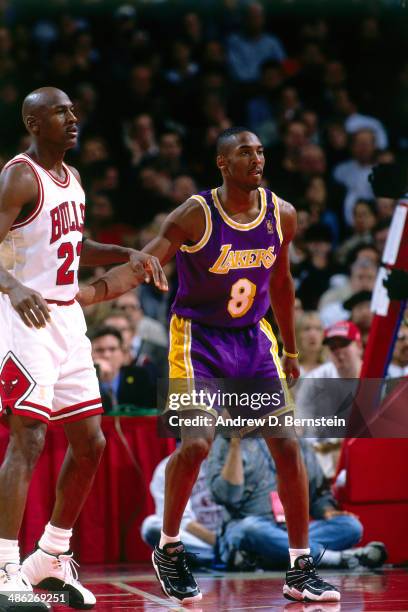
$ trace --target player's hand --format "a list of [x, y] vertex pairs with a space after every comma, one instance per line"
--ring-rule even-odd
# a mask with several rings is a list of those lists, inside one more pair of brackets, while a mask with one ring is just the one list
[[168, 285], [167, 280], [159, 261], [156, 257], [136, 250], [131, 250], [129, 256], [129, 263], [133, 271], [142, 278], [144, 282], [149, 283], [152, 278], [156, 287], [162, 291], [168, 291]]
[[289, 387], [292, 387], [296, 382], [300, 375], [300, 369], [298, 359], [289, 357], [286, 355], [282, 355], [281, 362], [282, 368], [286, 376], [287, 383]]
[[16, 310], [27, 327], [34, 327], [38, 329], [46, 326], [46, 323], [50, 321], [50, 310], [47, 303], [38, 292], [18, 282], [14, 288], [9, 291], [8, 295], [13, 308]]

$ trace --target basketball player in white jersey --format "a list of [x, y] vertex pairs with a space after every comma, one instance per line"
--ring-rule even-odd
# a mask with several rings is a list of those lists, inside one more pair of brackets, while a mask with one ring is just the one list
[[[86, 609], [95, 606], [95, 596], [77, 580], [69, 544], [73, 526], [89, 493], [105, 444], [100, 425], [102, 406], [83, 314], [75, 297], [78, 291], [77, 272], [81, 255], [81, 264], [90, 266], [128, 262], [127, 271], [132, 277], [132, 285], [153, 278], [157, 287], [166, 290], [166, 280], [157, 259], [133, 250], [111, 245], [104, 245], [82, 238], [85, 206], [85, 197], [78, 172], [63, 162], [65, 151], [76, 145], [78, 129], [72, 103], [66, 94], [58, 89], [48, 87], [36, 90], [27, 96], [23, 105], [23, 120], [33, 140], [29, 150], [13, 158], [2, 171], [0, 178], [0, 413], [8, 422], [10, 437], [5, 459], [0, 469], [0, 609], [46, 610], [44, 603], [11, 603], [10, 592], [29, 591], [37, 585], [50, 590], [69, 591], [71, 607]], [[18, 539], [33, 469], [43, 448], [47, 426], [49, 422], [62, 423], [69, 445], [57, 484], [55, 507], [35, 551], [20, 565]], [[102, 300], [110, 298], [112, 269], [106, 279], [95, 284]]]

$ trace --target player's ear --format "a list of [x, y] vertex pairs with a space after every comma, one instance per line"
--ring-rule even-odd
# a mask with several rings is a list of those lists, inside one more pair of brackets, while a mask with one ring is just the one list
[[33, 115], [28, 115], [25, 119], [25, 124], [28, 131], [35, 134], [38, 134], [39, 130], [39, 126], [37, 118]]
[[219, 170], [221, 170], [225, 168], [226, 166], [226, 160], [224, 155], [218, 155], [216, 159], [216, 163]]

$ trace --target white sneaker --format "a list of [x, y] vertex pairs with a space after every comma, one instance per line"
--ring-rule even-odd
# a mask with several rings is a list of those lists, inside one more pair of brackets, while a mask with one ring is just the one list
[[33, 592], [32, 587], [28, 579], [24, 574], [19, 564], [13, 563], [7, 563], [4, 567], [0, 569], [0, 610], [30, 610], [30, 612], [39, 611], [48, 611], [49, 607], [45, 603], [37, 602], [24, 601], [24, 595], [28, 595], [28, 600]]
[[63, 554], [52, 554], [44, 551], [38, 547], [36, 551], [26, 558], [22, 566], [22, 570], [33, 586], [53, 592], [60, 591], [66, 591], [69, 595], [69, 606], [78, 609], [90, 609], [94, 607], [96, 603], [96, 599], [92, 592], [84, 587], [78, 580], [78, 574], [75, 566], [79, 565], [73, 560], [73, 553], [69, 551]]

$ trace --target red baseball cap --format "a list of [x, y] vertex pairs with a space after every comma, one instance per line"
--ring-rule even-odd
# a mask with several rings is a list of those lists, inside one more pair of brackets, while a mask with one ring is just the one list
[[324, 337], [323, 344], [328, 344], [331, 338], [342, 338], [346, 339], [350, 341], [356, 341], [357, 343], [361, 343], [361, 336], [360, 332], [358, 328], [353, 322], [349, 321], [340, 321], [328, 327], [325, 331]]

